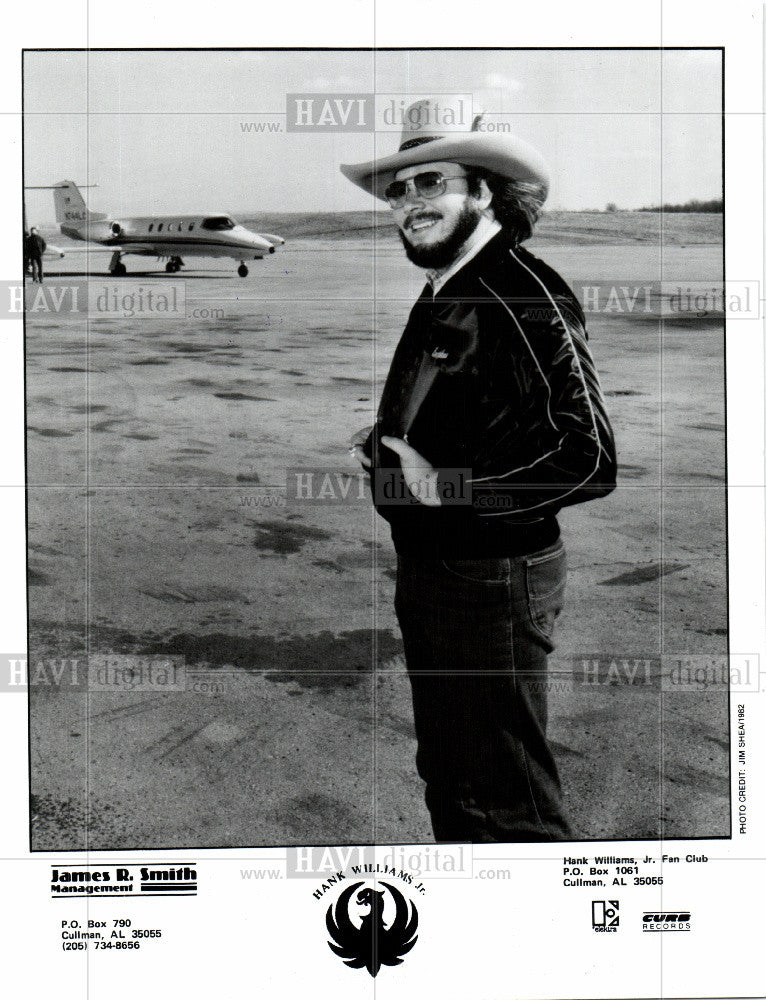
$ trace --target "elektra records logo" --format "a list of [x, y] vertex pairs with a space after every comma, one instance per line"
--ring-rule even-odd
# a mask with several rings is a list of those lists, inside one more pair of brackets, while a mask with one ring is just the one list
[[616, 932], [620, 922], [619, 913], [619, 901], [615, 900], [604, 901], [599, 899], [598, 901], [592, 901], [592, 926], [595, 931], [600, 932]]
[[386, 882], [369, 885], [357, 882], [348, 886], [326, 911], [326, 926], [332, 940], [328, 942], [329, 947], [349, 968], [358, 969], [364, 968], [375, 978], [383, 965], [392, 966], [401, 964], [404, 957], [417, 943], [418, 914], [414, 903], [408, 901], [396, 887]]
[[665, 912], [651, 912], [645, 911], [643, 915], [643, 932], [690, 931], [691, 915], [689, 911], [678, 910]]

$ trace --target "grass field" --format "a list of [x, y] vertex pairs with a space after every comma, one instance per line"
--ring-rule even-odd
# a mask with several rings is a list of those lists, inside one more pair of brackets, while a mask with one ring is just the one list
[[[575, 212], [553, 211], [544, 213], [539, 223], [536, 239], [539, 245], [569, 241], [607, 243], [660, 242], [669, 245], [686, 245], [694, 243], [720, 245], [722, 238], [722, 215], [709, 213], [701, 214], [640, 212]], [[258, 215], [245, 213], [240, 220], [246, 225], [257, 230], [279, 234], [287, 239], [304, 238], [325, 238], [329, 240], [343, 240], [352, 237], [372, 237], [373, 230], [377, 230], [377, 237], [398, 242], [388, 209], [382, 205], [379, 212], [311, 213], [266, 213]]]

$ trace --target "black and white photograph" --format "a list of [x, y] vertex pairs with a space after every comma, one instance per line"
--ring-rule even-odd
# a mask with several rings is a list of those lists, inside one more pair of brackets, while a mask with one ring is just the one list
[[668, 0], [639, 9], [545, 0], [535, 6], [335, 0], [324, 6], [181, 5], [40, 4], [34, 17], [17, 9], [0, 44], [8, 224], [0, 241], [0, 411], [5, 429], [0, 498], [4, 556], [0, 718], [4, 761], [0, 929], [12, 995], [119, 1000], [176, 991], [191, 1000], [248, 996], [567, 1000], [754, 997], [764, 993], [761, 967], [766, 569], [763, 90], [766, 31], [762, 7]]
[[[36, 850], [457, 842], [487, 843], [729, 837], [726, 543], [722, 151], [722, 54], [720, 50], [422, 50], [28, 51], [24, 58], [24, 180], [30, 664], [46, 682], [30, 687], [31, 845]], [[744, 310], [758, 291], [736, 287]]]

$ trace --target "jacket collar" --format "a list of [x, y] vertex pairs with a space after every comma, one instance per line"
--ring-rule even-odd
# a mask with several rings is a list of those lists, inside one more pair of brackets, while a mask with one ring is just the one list
[[512, 244], [505, 231], [501, 228], [492, 235], [473, 256], [462, 262], [456, 271], [450, 275], [434, 295], [431, 284], [427, 283], [424, 289], [423, 297], [432, 298], [436, 301], [446, 298], [459, 297], [461, 288], [472, 280], [476, 274], [485, 270], [492, 261], [506, 255]]
[[501, 229], [500, 224], [495, 220], [482, 216], [474, 231], [463, 246], [457, 259], [447, 267], [439, 271], [431, 270], [426, 272], [427, 278], [433, 290], [435, 296], [452, 277], [480, 252], [483, 248]]

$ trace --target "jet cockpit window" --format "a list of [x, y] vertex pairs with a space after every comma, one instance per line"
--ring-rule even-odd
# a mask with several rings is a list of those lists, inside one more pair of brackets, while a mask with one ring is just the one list
[[202, 220], [201, 226], [206, 229], [216, 231], [229, 230], [234, 228], [236, 224], [232, 219], [226, 216], [219, 216], [217, 217], [210, 217]]
[[188, 226], [188, 231], [192, 231], [194, 228], [194, 223], [189, 223]]
[[148, 231], [151, 232], [153, 231], [154, 227], [154, 223], [150, 223], [148, 227]]
[[163, 230], [163, 223], [159, 223], [157, 228], [159, 232]]

